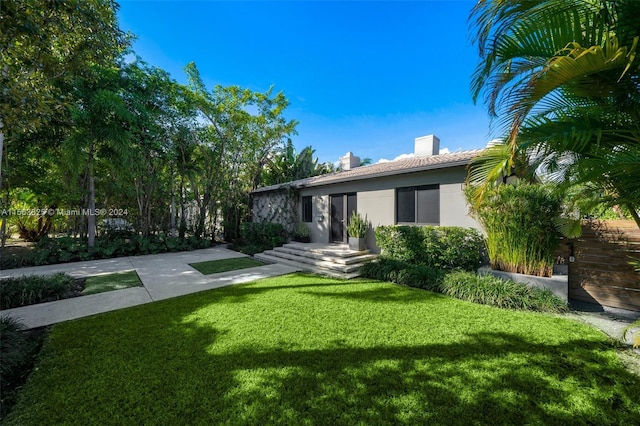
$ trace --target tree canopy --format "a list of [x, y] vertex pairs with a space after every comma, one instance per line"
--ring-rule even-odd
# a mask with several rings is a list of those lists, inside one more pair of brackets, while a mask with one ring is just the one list
[[0, 153], [0, 191], [3, 201], [3, 241], [7, 218], [11, 226], [18, 221], [10, 212], [18, 206], [46, 210], [37, 219], [41, 226], [27, 231], [29, 221], [21, 220], [25, 235], [37, 240], [50, 231], [86, 237], [91, 247], [104, 218], [117, 217], [130, 223], [142, 235], [164, 232], [186, 237], [234, 239], [240, 222], [251, 217], [250, 191], [275, 179], [293, 175], [301, 177], [321, 172], [310, 147], [303, 150], [305, 161], [299, 164], [285, 164], [279, 169], [270, 168], [274, 159], [286, 156], [291, 149], [290, 137], [295, 134], [297, 122], [285, 117], [289, 102], [283, 92], [276, 93], [272, 87], [262, 93], [237, 86], [206, 87], [194, 62], [185, 66], [188, 84], [179, 84], [164, 70], [147, 64], [129, 48], [132, 35], [122, 32], [116, 20], [117, 2], [110, 0], [25, 0], [0, 3], [0, 42], [3, 67], [0, 71], [4, 96], [0, 110]]
[[640, 58], [638, 44], [640, 36], [640, 9], [635, 1], [577, 0], [518, 1], [482, 0], [475, 7], [470, 18], [481, 58], [473, 78], [472, 89], [475, 101], [483, 95], [497, 132], [504, 136], [504, 144], [490, 148], [472, 164], [468, 181], [477, 188], [476, 199], [480, 201], [486, 188], [502, 178], [514, 174], [531, 180], [533, 170], [543, 171], [547, 178], [565, 186], [588, 186], [606, 195], [603, 200], [612, 205], [624, 205], [640, 227], [638, 212], [640, 205], [640, 77]]

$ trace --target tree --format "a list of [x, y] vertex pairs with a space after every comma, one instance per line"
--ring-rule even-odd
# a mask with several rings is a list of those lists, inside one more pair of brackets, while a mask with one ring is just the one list
[[[273, 151], [283, 144], [285, 138], [295, 133], [296, 121], [284, 119], [283, 112], [290, 103], [282, 93], [273, 94], [272, 87], [263, 94], [236, 86], [223, 87], [219, 85], [208, 91], [202, 80], [195, 64], [190, 62], [185, 69], [193, 95], [193, 103], [200, 113], [202, 120], [208, 124], [198, 132], [198, 152], [201, 158], [203, 169], [198, 184], [193, 179], [191, 187], [194, 192], [194, 198], [199, 208], [199, 215], [195, 235], [200, 237], [204, 232], [206, 217], [214, 224], [218, 213], [222, 214], [226, 237], [232, 239], [236, 236], [240, 220], [247, 216], [250, 209], [248, 193], [258, 185], [262, 168]], [[250, 111], [257, 111], [253, 115]]]
[[92, 64], [110, 62], [128, 43], [128, 37], [118, 28], [115, 14], [118, 6], [114, 0], [66, 0], [53, 2], [45, 0], [1, 1], [0, 6], [0, 57], [2, 65], [0, 72], [0, 85], [3, 89], [3, 100], [0, 104], [0, 131], [6, 148], [13, 137], [40, 128], [73, 101], [64, 89], [69, 81]]
[[549, 0], [540, 2], [522, 1], [485, 0], [478, 2], [471, 15], [481, 58], [472, 83], [474, 101], [484, 92], [486, 103], [498, 129], [505, 137], [505, 145], [489, 149], [470, 167], [469, 182], [478, 188], [476, 200], [481, 200], [486, 188], [520, 168], [516, 174], [543, 168], [563, 187], [590, 184], [605, 189], [612, 204], [625, 204], [639, 226], [640, 189], [637, 184], [640, 179], [640, 57], [637, 53], [640, 34], [640, 10], [634, 0], [608, 1]]
[[123, 171], [131, 162], [130, 129], [122, 124], [132, 122], [134, 118], [127, 106], [121, 92], [121, 68], [114, 66], [109, 67], [94, 67], [93, 78], [79, 77], [74, 86], [78, 103], [72, 107], [73, 130], [64, 143], [65, 162], [71, 172], [77, 175], [82, 173], [86, 178], [87, 195], [86, 199], [88, 248], [93, 248], [95, 244], [96, 218], [97, 214], [95, 185], [96, 165], [99, 158], [110, 158], [110, 164], [118, 164]]
[[307, 146], [298, 153], [296, 151], [291, 140], [288, 139], [286, 144], [282, 150], [274, 153], [268, 160], [262, 175], [262, 184], [266, 186], [293, 181], [326, 173], [326, 169], [324, 164], [318, 164], [318, 158], [313, 158], [315, 151], [311, 146]]
[[[65, 0], [52, 2], [46, 0], [0, 1], [0, 86], [2, 90], [2, 101], [0, 105], [0, 190], [5, 196], [3, 204], [8, 204], [9, 191], [5, 187], [3, 178], [14, 173], [14, 167], [20, 167], [20, 163], [10, 163], [8, 153], [15, 148], [14, 141], [39, 130], [66, 115], [67, 108], [74, 101], [68, 89], [70, 83], [90, 66], [109, 63], [128, 43], [128, 37], [118, 28], [116, 17], [117, 3], [112, 0]], [[6, 218], [2, 219], [2, 245], [4, 247]]]

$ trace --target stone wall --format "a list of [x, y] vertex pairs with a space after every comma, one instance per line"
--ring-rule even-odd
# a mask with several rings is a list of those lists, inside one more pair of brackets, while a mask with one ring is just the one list
[[296, 192], [283, 190], [284, 191], [253, 194], [253, 209], [252, 216], [253, 222], [260, 223], [278, 223], [283, 225], [286, 230], [290, 233], [294, 231], [299, 220], [298, 203], [298, 196]]

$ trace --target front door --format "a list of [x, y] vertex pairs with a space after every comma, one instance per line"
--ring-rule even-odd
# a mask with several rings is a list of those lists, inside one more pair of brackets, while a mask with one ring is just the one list
[[348, 237], [346, 229], [347, 224], [352, 212], [357, 210], [357, 197], [355, 193], [353, 194], [338, 194], [330, 196], [331, 214], [331, 219], [330, 242], [335, 243], [348, 243]]

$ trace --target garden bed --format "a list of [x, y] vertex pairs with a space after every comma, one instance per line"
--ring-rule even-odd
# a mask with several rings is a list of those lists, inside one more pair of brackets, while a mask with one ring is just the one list
[[491, 274], [502, 279], [511, 280], [528, 286], [534, 288], [548, 289], [555, 295], [568, 303], [568, 275], [558, 275], [550, 277], [544, 277], [494, 270], [487, 266], [478, 269], [478, 274]]

